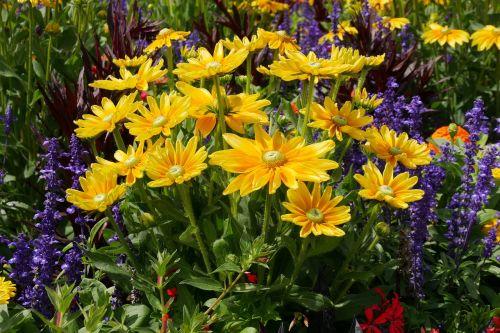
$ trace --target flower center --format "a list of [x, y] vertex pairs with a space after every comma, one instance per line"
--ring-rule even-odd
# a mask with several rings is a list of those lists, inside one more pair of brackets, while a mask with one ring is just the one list
[[332, 120], [335, 124], [339, 126], [343, 126], [347, 124], [347, 119], [345, 117], [338, 115], [337, 115], [333, 117]]
[[385, 195], [394, 196], [394, 192], [393, 190], [390, 186], [386, 185], [382, 185], [378, 187], [379, 192], [380, 192]]
[[221, 67], [221, 63], [217, 61], [213, 61], [206, 64], [206, 66], [207, 69], [213, 69], [215, 70], [220, 68]]
[[444, 34], [446, 34], [450, 32], [450, 28], [449, 30], [448, 26], [446, 26], [440, 31]]
[[103, 193], [101, 193], [94, 196], [94, 202], [99, 203], [103, 202], [106, 199], [107, 195]]
[[324, 218], [324, 216], [322, 212], [317, 208], [313, 208], [306, 212], [306, 217], [313, 223], [322, 223]]
[[124, 165], [129, 168], [131, 168], [135, 166], [139, 161], [135, 156], [130, 156], [124, 163]]
[[286, 31], [280, 30], [281, 31], [277, 31], [276, 34], [281, 37], [287, 36], [286, 35]]
[[313, 68], [319, 68], [321, 67], [321, 63], [316, 61], [311, 61], [310, 63], [309, 61], [309, 66]]
[[268, 151], [263, 154], [262, 157], [263, 162], [269, 167], [275, 167], [283, 165], [286, 160], [286, 158], [284, 154], [279, 151], [275, 150], [271, 150], [273, 151]]
[[392, 147], [389, 149], [389, 153], [394, 156], [398, 155], [403, 153], [403, 152], [400, 148], [396, 147]]
[[161, 127], [167, 123], [167, 118], [163, 116], [159, 116], [155, 118], [152, 124], [153, 127]]
[[180, 176], [184, 174], [184, 170], [183, 166], [179, 165], [174, 165], [169, 168], [168, 174], [175, 178]]
[[103, 121], [109, 123], [112, 121], [113, 115], [114, 114], [110, 114], [106, 116], [103, 118]]

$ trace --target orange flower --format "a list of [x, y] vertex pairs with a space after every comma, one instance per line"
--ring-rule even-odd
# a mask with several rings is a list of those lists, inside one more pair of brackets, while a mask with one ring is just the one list
[[[439, 128], [431, 135], [432, 140], [433, 139], [443, 139], [451, 142], [451, 136], [449, 132], [449, 126], [443, 126]], [[463, 128], [457, 125], [457, 132], [454, 136], [453, 144], [454, 143], [456, 143], [456, 140], [459, 139], [465, 143], [466, 143], [470, 142], [469, 137], [469, 133]], [[431, 143], [429, 143], [429, 148], [433, 151], [437, 153], [441, 153], [438, 147]]]

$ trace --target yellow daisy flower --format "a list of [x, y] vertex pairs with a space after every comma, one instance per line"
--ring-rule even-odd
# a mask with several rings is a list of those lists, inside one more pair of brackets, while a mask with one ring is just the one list
[[94, 115], [90, 114], [84, 114], [81, 119], [75, 121], [73, 122], [79, 127], [75, 129], [75, 134], [80, 138], [93, 138], [104, 132], [111, 133], [114, 129], [116, 124], [132, 113], [136, 111], [140, 104], [139, 102], [134, 102], [137, 93], [136, 92], [132, 94], [122, 96], [116, 106], [109, 98], [103, 98], [101, 102], [102, 107], [97, 105], [92, 105], [91, 110]]
[[374, 8], [378, 11], [382, 11], [383, 10], [387, 7], [390, 7], [392, 4], [392, 0], [369, 0], [369, 5]]
[[127, 117], [130, 121], [125, 123], [125, 127], [129, 130], [130, 134], [136, 137], [135, 140], [140, 141], [146, 140], [161, 133], [165, 136], [170, 136], [172, 128], [179, 124], [188, 116], [188, 112], [190, 105], [190, 98], [171, 94], [163, 93], [160, 97], [160, 105], [158, 106], [156, 99], [151, 96], [147, 98], [149, 110], [141, 104], [139, 107], [139, 114], [132, 114]]
[[317, 43], [321, 45], [328, 41], [329, 42], [333, 43], [334, 41], [334, 37], [337, 36], [342, 42], [344, 39], [344, 35], [346, 34], [354, 36], [358, 34], [358, 30], [350, 25], [350, 21], [343, 21], [337, 25], [337, 33], [334, 34], [332, 31], [330, 31], [321, 37], [319, 39]]
[[124, 59], [116, 58], [118, 59], [113, 59], [113, 63], [118, 66], [121, 67], [136, 67], [142, 65], [148, 58], [147, 56], [143, 55], [138, 57], [138, 56], [131, 58], [128, 56], [126, 54]]
[[296, 42], [295, 38], [287, 35], [285, 31], [270, 32], [260, 28], [259, 27], [257, 33], [259, 37], [264, 39], [270, 49], [277, 49], [279, 52], [279, 54], [284, 54], [286, 50], [291, 51], [296, 51], [300, 50], [300, 46]]
[[383, 102], [383, 98], [378, 98], [376, 94], [372, 95], [370, 98], [367, 91], [364, 87], [361, 91], [357, 89], [355, 91], [352, 99], [353, 107], [356, 108], [362, 108], [368, 111], [369, 112], [374, 110]]
[[386, 16], [382, 18], [382, 24], [386, 27], [390, 29], [392, 31], [396, 29], [400, 29], [404, 27], [406, 25], [410, 23], [410, 21], [406, 18], [401, 17], [399, 18], [392, 18]]
[[[225, 109], [225, 120], [228, 126], [233, 130], [241, 134], [245, 134], [244, 124], [260, 124], [264, 125], [268, 124], [268, 115], [260, 109], [272, 104], [267, 99], [258, 100], [259, 94], [247, 94], [241, 93], [236, 95], [223, 96], [226, 102]], [[218, 108], [216, 93], [214, 88], [211, 93], [207, 90], [203, 88], [197, 88], [184, 82], [177, 82], [176, 86], [183, 94], [191, 98], [191, 103], [190, 116], [196, 119], [195, 131], [200, 133], [205, 137], [212, 132], [217, 122], [217, 116], [216, 111]]]
[[[100, 157], [96, 157], [98, 163], [106, 167], [114, 168], [119, 175], [126, 177], [125, 181], [128, 186], [133, 185], [136, 181], [137, 178], [142, 179], [148, 156], [144, 149], [144, 141], [141, 141], [136, 150], [133, 146], [129, 145], [126, 152], [118, 150], [114, 153], [114, 157], [118, 162], [114, 162], [108, 161]], [[99, 168], [99, 165], [93, 164], [92, 168]]]
[[386, 163], [383, 174], [380, 171], [370, 160], [369, 163], [363, 166], [364, 175], [358, 174], [354, 175], [354, 179], [364, 188], [359, 191], [359, 195], [364, 198], [387, 202], [391, 206], [404, 209], [408, 208], [408, 202], [412, 202], [420, 200], [424, 196], [424, 191], [419, 189], [412, 189], [413, 186], [417, 184], [418, 180], [416, 176], [410, 177], [408, 172], [401, 173], [394, 178], [393, 171], [393, 165]]
[[152, 59], [149, 59], [141, 65], [137, 73], [133, 74], [124, 67], [120, 68], [120, 78], [116, 78], [111, 75], [108, 80], [97, 80], [89, 84], [89, 86], [96, 88], [108, 90], [122, 90], [135, 88], [142, 91], [148, 90], [148, 83], [155, 81], [167, 74], [167, 70], [162, 70], [163, 63], [163, 59], [160, 59], [156, 65], [152, 66]]
[[8, 304], [10, 299], [14, 297], [16, 293], [16, 285], [11, 282], [12, 281], [5, 280], [5, 277], [1, 276], [0, 277], [0, 304]]
[[98, 168], [87, 171], [84, 177], [79, 177], [80, 184], [82, 191], [74, 189], [66, 189], [67, 201], [81, 209], [89, 211], [97, 210], [103, 212], [116, 201], [120, 199], [125, 193], [127, 188], [126, 184], [117, 185], [117, 174], [113, 168]]
[[496, 242], [499, 243], [500, 243], [500, 223], [498, 223], [498, 219], [494, 218], [496, 219], [492, 219], [485, 224], [484, 224], [482, 228], [482, 232], [485, 234], [488, 234], [492, 228], [496, 227]]
[[168, 28], [163, 28], [158, 34], [153, 42], [144, 49], [144, 53], [151, 53], [160, 48], [165, 46], [170, 47], [172, 46], [172, 40], [185, 40], [186, 37], [189, 36], [190, 32], [180, 31], [176, 31], [172, 29]]
[[403, 133], [399, 135], [393, 130], [384, 125], [379, 130], [376, 127], [368, 128], [365, 135], [367, 140], [365, 147], [367, 151], [375, 153], [378, 158], [386, 160], [387, 163], [394, 166], [399, 162], [409, 169], [414, 169], [419, 165], [426, 165], [431, 162], [430, 149], [426, 144], [419, 144], [415, 139], [409, 139], [408, 134], [403, 132]]
[[257, 35], [252, 35], [250, 40], [246, 36], [241, 39], [235, 35], [233, 41], [227, 39], [222, 41], [224, 47], [230, 50], [235, 49], [239, 50], [240, 49], [245, 49], [249, 52], [253, 52], [257, 50], [263, 49], [266, 45], [266, 41], [261, 37], [255, 36]]
[[303, 182], [299, 182], [297, 189], [288, 189], [287, 194], [288, 202], [283, 202], [283, 205], [290, 213], [281, 216], [282, 220], [291, 222], [297, 225], [301, 226], [300, 237], [306, 237], [312, 233], [316, 236], [323, 235], [340, 237], [345, 235], [345, 232], [336, 226], [347, 222], [351, 219], [349, 206], [336, 206], [342, 201], [343, 197], [339, 196], [332, 197], [332, 187], [328, 185], [322, 195], [320, 192], [320, 184], [315, 182], [312, 194]]
[[207, 157], [207, 153], [204, 146], [196, 150], [198, 141], [197, 137], [192, 137], [184, 148], [180, 140], [177, 140], [175, 149], [170, 139], [165, 142], [165, 147], [159, 147], [150, 156], [146, 168], [147, 176], [153, 180], [147, 184], [151, 187], [162, 187], [169, 186], [173, 184], [181, 184], [201, 174], [201, 172], [207, 168], [205, 161]]
[[270, 0], [256, 0], [251, 3], [252, 7], [256, 7], [257, 8], [262, 12], [267, 13], [275, 13], [279, 11], [283, 11], [288, 9], [289, 8], [288, 4], [281, 2]]
[[180, 49], [180, 53], [182, 58], [185, 59], [198, 57], [198, 53], [196, 48], [197, 47], [193, 46], [190, 48], [189, 48], [186, 46], [182, 46]]
[[279, 77], [285, 81], [300, 80], [308, 80], [315, 76], [315, 79], [324, 78], [331, 78], [337, 75], [351, 70], [352, 65], [348, 64], [343, 64], [337, 63], [329, 59], [318, 58], [314, 52], [309, 52], [307, 56], [298, 51], [285, 51], [286, 57], [280, 55], [278, 61], [274, 61], [269, 67], [271, 74]]
[[301, 137], [297, 137], [287, 140], [281, 132], [276, 131], [272, 137], [264, 131], [261, 126], [254, 125], [255, 140], [240, 137], [233, 134], [224, 134], [224, 139], [233, 149], [218, 151], [211, 154], [209, 164], [221, 166], [225, 171], [241, 174], [232, 180], [222, 194], [226, 195], [239, 190], [241, 195], [244, 196], [269, 184], [269, 193], [273, 195], [283, 182], [287, 187], [294, 189], [298, 188], [298, 180], [320, 182], [330, 179], [326, 171], [337, 168], [339, 163], [326, 159], [319, 159], [334, 148], [334, 142], [330, 140], [305, 146], [305, 140]]
[[472, 39], [472, 46], [477, 46], [479, 51], [489, 50], [494, 44], [499, 51], [500, 49], [500, 28], [496, 27], [492, 25], [488, 25], [473, 33], [471, 37]]
[[365, 66], [368, 67], [376, 67], [380, 65], [384, 60], [385, 58], [385, 54], [380, 55], [365, 57]]
[[248, 51], [245, 49], [232, 49], [228, 55], [224, 57], [224, 49], [222, 41], [221, 41], [216, 44], [213, 56], [204, 48], [198, 48], [198, 58], [189, 58], [187, 63], [181, 63], [177, 64], [177, 68], [173, 71], [183, 81], [188, 81], [198, 80], [204, 78], [211, 78], [215, 76], [221, 76], [232, 72], [243, 63], [248, 55]]
[[330, 97], [326, 97], [324, 101], [324, 107], [317, 103], [312, 103], [312, 118], [314, 121], [307, 125], [313, 128], [319, 128], [328, 131], [330, 137], [335, 137], [341, 142], [343, 138], [342, 132], [357, 140], [364, 140], [364, 131], [360, 129], [373, 121], [373, 117], [365, 115], [364, 109], [353, 109], [351, 102], [346, 101], [339, 111], [336, 103], [334, 103]]
[[362, 70], [364, 66], [366, 61], [366, 57], [360, 55], [359, 50], [354, 49], [350, 48], [338, 47], [333, 45], [332, 47], [330, 59], [334, 62], [340, 64], [347, 64], [352, 65], [350, 69], [346, 74], [354, 73], [352, 74], [358, 73]]
[[499, 178], [500, 180], [500, 168], [493, 168], [492, 170], [492, 174], [493, 178], [498, 180]]
[[424, 40], [424, 44], [433, 43], [437, 42], [442, 46], [446, 44], [453, 48], [455, 47], [455, 44], [461, 45], [469, 41], [469, 35], [466, 31], [455, 29], [449, 29], [448, 26], [442, 26], [436, 23], [431, 23], [429, 26], [430, 29], [423, 33], [422, 37]]

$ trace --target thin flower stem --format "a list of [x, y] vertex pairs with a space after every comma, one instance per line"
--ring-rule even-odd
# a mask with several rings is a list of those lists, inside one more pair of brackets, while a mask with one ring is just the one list
[[251, 54], [249, 54], [246, 60], [246, 87], [245, 92], [248, 94], [250, 94], [250, 90], [252, 78], [252, 59]]
[[[164, 312], [165, 309], [165, 304], [163, 286], [162, 288], [163, 281], [163, 277], [158, 277], [158, 281], [157, 285], [160, 293], [160, 297], [161, 307]], [[164, 314], [162, 311], [162, 324], [160, 333], [166, 333], [167, 331], [167, 324], [165, 319], [164, 318]]]
[[223, 290], [223, 291], [210, 307], [205, 311], [204, 315], [209, 315], [219, 304], [223, 299], [234, 287], [244, 274], [245, 270], [241, 270], [237, 276], [227, 288]]
[[175, 88], [174, 82], [173, 69], [173, 52], [172, 47], [167, 47], [167, 58], [168, 78], [168, 84], [170, 92], [173, 92]]
[[227, 133], [226, 132], [225, 119], [225, 105], [222, 94], [220, 88], [220, 83], [219, 78], [215, 75], [213, 84], [214, 82], [217, 97], [218, 109], [217, 133], [216, 142], [219, 143], [215, 146], [219, 149], [227, 149], [227, 145], [223, 139], [223, 134]]
[[52, 36], [49, 36], [49, 38], [47, 52], [46, 68], [45, 75], [45, 80], [46, 84], [48, 84], [50, 68], [51, 53], [52, 45]]
[[[146, 192], [146, 188], [144, 184], [141, 180], [139, 180], [135, 183], [138, 183], [138, 187], [140, 196], [142, 200], [147, 206], [151, 213], [154, 217], [157, 223], [161, 222], [160, 221], [160, 217], [157, 213], [149, 199], [149, 197]], [[154, 241], [156, 242], [156, 238]]]
[[301, 134], [303, 138], [307, 141], [308, 141], [309, 131], [309, 127], [307, 126], [309, 122], [311, 113], [311, 108], [312, 102], [314, 98], [314, 83], [315, 77], [313, 76], [309, 79], [308, 92], [308, 97], [307, 101], [306, 112], [303, 121], [302, 133]]
[[332, 88], [330, 96], [333, 102], [335, 103], [336, 99], [337, 96], [341, 85], [343, 80], [340, 77], [336, 79], [334, 84]]
[[30, 119], [30, 115], [31, 111], [30, 102], [32, 86], [32, 55], [33, 33], [33, 9], [31, 4], [32, 3], [28, 1], [28, 40], [28, 51], [27, 72], [28, 70], [27, 79], [26, 104], [27, 109], [28, 107], [28, 115], [26, 119], [29, 125]]
[[342, 162], [342, 161], [345, 156], [345, 155], [349, 149], [352, 145], [353, 141], [352, 137], [349, 137], [339, 156], [338, 161], [339, 163]]
[[115, 127], [114, 131], [113, 129], [113, 134], [117, 148], [122, 151], [125, 152], [127, 151], [125, 144], [121, 135], [120, 130], [118, 127]]
[[354, 246], [349, 252], [346, 258], [337, 273], [331, 290], [336, 291], [339, 286], [339, 279], [344, 272], [348, 267], [351, 261], [359, 251], [364, 241], [368, 234], [371, 230], [380, 210], [380, 205], [376, 204], [373, 208], [371, 213], [369, 219], [363, 228], [360, 236]]
[[105, 212], [106, 216], [117, 234], [120, 242], [124, 248], [126, 252], [128, 257], [131, 261], [133, 266], [137, 268], [139, 267], [138, 264], [137, 260], [131, 250], [127, 242], [123, 233], [119, 227], [115, 219], [114, 218], [110, 208], [108, 206], [108, 208]]
[[185, 184], [179, 184], [177, 187], [182, 200], [184, 206], [185, 212], [188, 217], [190, 224], [194, 231], [195, 237], [197, 241], [200, 251], [201, 252], [207, 273], [211, 275], [212, 270], [207, 249], [203, 241], [200, 230], [197, 224], [196, 218], [194, 212], [190, 195], [189, 190]]
[[361, 91], [365, 83], [368, 72], [368, 69], [363, 69], [358, 80], [358, 84], [356, 88], [357, 93], [358, 92], [362, 92]]
[[99, 156], [97, 151], [96, 144], [96, 140], [95, 138], [91, 140], [90, 143], [91, 150], [94, 156], [95, 157]]
[[309, 244], [310, 241], [310, 237], [305, 237], [307, 238], [302, 239], [301, 246], [298, 256], [296, 262], [295, 260], [294, 268], [289, 284], [288, 289], [290, 289], [291, 288], [298, 277], [300, 270], [305, 259]]
[[264, 213], [264, 220], [262, 228], [262, 236], [265, 242], [266, 240], [267, 242], [269, 225], [271, 218], [271, 211], [272, 195], [271, 193], [270, 195], [268, 190], [266, 190], [266, 197]]

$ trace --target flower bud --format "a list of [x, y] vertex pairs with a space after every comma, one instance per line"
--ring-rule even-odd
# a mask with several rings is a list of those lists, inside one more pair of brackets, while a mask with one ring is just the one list
[[156, 222], [152, 214], [145, 212], [140, 217], [140, 222], [147, 226], [152, 226], [156, 224]]
[[50, 21], [46, 26], [45, 29], [45, 33], [52, 34], [50, 35], [55, 35], [59, 33], [60, 33], [61, 30], [60, 27], [58, 23], [54, 21]]
[[454, 139], [454, 138], [458, 132], [458, 128], [457, 124], [453, 123], [450, 123], [448, 127], [448, 132], [452, 140], [453, 143]]
[[390, 227], [387, 223], [383, 222], [380, 222], [375, 225], [375, 230], [378, 236], [380, 237], [384, 237], [390, 234]]

